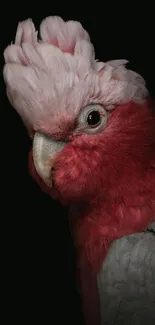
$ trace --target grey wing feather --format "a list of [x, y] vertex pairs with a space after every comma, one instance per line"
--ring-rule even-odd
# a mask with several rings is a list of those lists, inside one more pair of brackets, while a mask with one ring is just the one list
[[98, 286], [100, 297], [101, 321], [101, 325], [155, 325], [155, 232], [154, 230], [155, 222], [148, 228], [148, 232], [138, 233], [123, 237], [112, 244], [108, 252], [106, 259], [103, 264], [100, 272], [98, 275]]

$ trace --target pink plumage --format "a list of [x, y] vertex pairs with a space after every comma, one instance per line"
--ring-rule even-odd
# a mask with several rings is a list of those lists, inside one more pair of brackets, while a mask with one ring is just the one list
[[[154, 104], [151, 100], [143, 78], [135, 72], [126, 69], [127, 60], [118, 60], [105, 62], [99, 62], [95, 59], [94, 50], [88, 34], [83, 28], [80, 23], [71, 21], [65, 23], [60, 17], [48, 17], [41, 23], [40, 30], [41, 40], [38, 41], [34, 25], [30, 19], [18, 25], [15, 43], [7, 47], [4, 53], [5, 60], [4, 75], [8, 96], [12, 104], [21, 117], [30, 134], [38, 132], [44, 133], [56, 141], [64, 141], [65, 145], [50, 162], [54, 169], [53, 182], [53, 187], [49, 188], [37, 173], [35, 166], [32, 151], [30, 155], [30, 170], [36, 180], [45, 191], [53, 197], [70, 206], [70, 217], [71, 227], [77, 249], [77, 260], [80, 267], [80, 280], [86, 321], [88, 325], [98, 325], [99, 321], [98, 296], [96, 284], [96, 275], [99, 270], [107, 252], [108, 247], [113, 240], [127, 234], [142, 230], [154, 219], [155, 211], [155, 121]], [[103, 123], [95, 128], [89, 128], [85, 121], [86, 114], [93, 106], [99, 113]]]
[[118, 60], [105, 63], [96, 61], [94, 55], [94, 48], [90, 41], [87, 33], [82, 27], [80, 23], [70, 21], [66, 23], [59, 17], [47, 17], [41, 24], [40, 29], [41, 41], [37, 41], [37, 34], [34, 26], [31, 20], [19, 23], [16, 36], [15, 43], [7, 47], [4, 53], [6, 64], [4, 70], [4, 78], [7, 86], [7, 90], [10, 101], [22, 118], [28, 128], [36, 130], [42, 130], [50, 133], [54, 119], [58, 119], [67, 116], [75, 117], [81, 108], [92, 103], [100, 103], [104, 105], [107, 110], [111, 110], [116, 104], [120, 104], [132, 100], [144, 100], [146, 96], [147, 92], [143, 78], [136, 73], [129, 70], [125, 69], [126, 60]]

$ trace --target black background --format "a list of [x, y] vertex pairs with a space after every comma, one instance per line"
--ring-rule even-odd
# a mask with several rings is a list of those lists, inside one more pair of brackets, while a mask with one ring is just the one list
[[[57, 324], [62, 323], [83, 324], [83, 320], [81, 308], [81, 302], [76, 288], [75, 265], [75, 252], [69, 229], [67, 218], [67, 211], [42, 192], [29, 176], [28, 167], [28, 154], [31, 144], [26, 131], [19, 117], [9, 103], [5, 93], [5, 87], [1, 75], [1, 109], [0, 113], [1, 135], [1, 217], [2, 252], [3, 257], [1, 265], [3, 270], [2, 283], [4, 287], [3, 300], [5, 319], [5, 324], [9, 323], [8, 319], [17, 324]], [[107, 4], [103, 3], [85, 3], [85, 11], [82, 3], [73, 3], [72, 8], [66, 4], [63, 9], [61, 3], [57, 4], [43, 2], [37, 5], [32, 1], [29, 3], [15, 2], [3, 4], [3, 9], [1, 13], [1, 37], [2, 55], [4, 49], [14, 38], [18, 22], [28, 18], [32, 18], [37, 28], [44, 17], [51, 15], [59, 15], [65, 20], [79, 20], [89, 33], [96, 50], [96, 58], [104, 61], [112, 59], [126, 58], [130, 61], [129, 67], [138, 72], [144, 77], [151, 93], [155, 98], [155, 52], [154, 48], [155, 36], [153, 7], [140, 5], [137, 9], [130, 3], [125, 3], [119, 8], [111, 3]], [[3, 68], [3, 56], [2, 58], [1, 72]]]

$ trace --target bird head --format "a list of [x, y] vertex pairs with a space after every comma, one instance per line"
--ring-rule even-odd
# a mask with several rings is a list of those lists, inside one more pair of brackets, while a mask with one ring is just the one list
[[[150, 155], [150, 147], [153, 142], [152, 137], [154, 130], [154, 123], [151, 110], [146, 103], [148, 95], [144, 79], [137, 73], [126, 69], [127, 60], [117, 60], [105, 62], [100, 62], [95, 59], [94, 48], [87, 33], [79, 22], [71, 21], [65, 22], [59, 17], [48, 17], [40, 24], [40, 40], [38, 40], [36, 31], [33, 23], [30, 19], [18, 24], [15, 43], [10, 45], [4, 51], [5, 64], [4, 69], [4, 77], [8, 97], [12, 105], [20, 116], [30, 135], [33, 139], [32, 149], [30, 153], [30, 171], [39, 184], [52, 196], [61, 198], [68, 203], [80, 201], [90, 200], [101, 194], [106, 195], [111, 195], [118, 198], [127, 186], [135, 192], [140, 183], [140, 177], [148, 163]], [[138, 178], [139, 174], [139, 182], [132, 188]]]

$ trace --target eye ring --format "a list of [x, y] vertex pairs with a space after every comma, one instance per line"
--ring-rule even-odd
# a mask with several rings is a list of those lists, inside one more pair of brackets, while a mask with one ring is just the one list
[[[91, 104], [87, 106], [86, 106], [83, 108], [82, 108], [78, 117], [77, 122], [78, 123], [77, 128], [75, 131], [75, 133], [81, 133], [94, 134], [99, 132], [104, 129], [107, 123], [108, 113], [101, 104]], [[89, 115], [92, 114], [92, 112], [94, 116], [91, 116], [89, 120], [89, 124], [88, 121]]]

